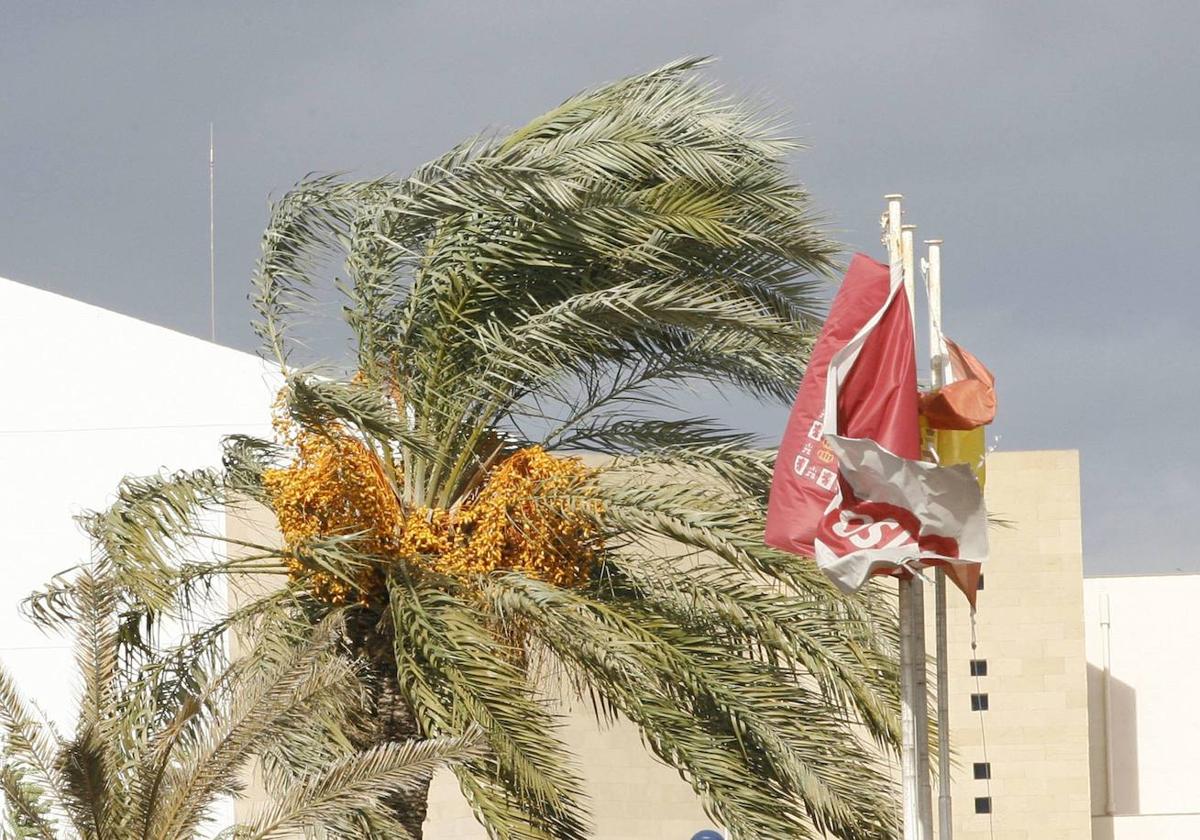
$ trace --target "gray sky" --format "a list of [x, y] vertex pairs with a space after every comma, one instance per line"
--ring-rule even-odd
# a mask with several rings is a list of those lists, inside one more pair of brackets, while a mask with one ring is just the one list
[[[30, 3], [2, 0], [0, 37], [0, 274], [200, 336], [208, 332], [207, 142], [210, 119], [217, 135], [218, 339], [253, 350], [246, 293], [268, 200], [310, 171], [405, 172], [480, 129], [519, 125], [580, 89], [692, 54], [716, 55], [713, 77], [782, 111], [811, 148], [795, 158], [795, 169], [848, 247], [879, 255], [877, 224], [883, 193], [901, 190], [919, 238], [943, 237], [946, 328], [987, 362], [1000, 380], [1001, 415], [993, 429], [1001, 449], [1079, 448], [1082, 454], [1087, 572], [1200, 570], [1186, 527], [1196, 522], [1200, 462], [1196, 264], [1191, 253], [1200, 180], [1200, 64], [1194, 51], [1200, 8], [1195, 2], [960, 2], [956, 3], [678, 2], [186, 3], [180, 2]], [[787, 412], [738, 402], [714, 410], [769, 439], [777, 439]]]

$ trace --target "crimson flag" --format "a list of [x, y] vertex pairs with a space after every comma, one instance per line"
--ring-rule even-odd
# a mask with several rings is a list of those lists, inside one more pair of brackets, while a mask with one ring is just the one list
[[[915, 354], [911, 315], [901, 281], [892, 282], [889, 267], [861, 254], [854, 256], [812, 353], [781, 443], [775, 467], [766, 520], [765, 542], [774, 547], [801, 555], [813, 555], [818, 528], [839, 486], [837, 457], [823, 439], [824, 433], [870, 439], [898, 457], [915, 460], [920, 454]], [[827, 396], [837, 408], [834, 422], [826, 422], [825, 411]], [[838, 362], [832, 380], [828, 374], [835, 354]]]

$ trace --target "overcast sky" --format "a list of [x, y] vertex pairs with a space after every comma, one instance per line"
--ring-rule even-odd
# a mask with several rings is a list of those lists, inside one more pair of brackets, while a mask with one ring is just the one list
[[[0, 2], [0, 275], [198, 335], [208, 335], [207, 124], [216, 123], [218, 340], [253, 350], [245, 296], [269, 199], [309, 172], [403, 173], [481, 129], [518, 126], [578, 90], [697, 53], [721, 58], [709, 71], [719, 82], [782, 111], [811, 148], [795, 157], [795, 170], [848, 248], [881, 256], [877, 226], [884, 192], [902, 191], [918, 238], [943, 237], [946, 328], [987, 362], [1000, 380], [1001, 415], [991, 430], [1001, 450], [1077, 448], [1082, 454], [1086, 569], [1089, 573], [1200, 570], [1189, 528], [1200, 520], [1197, 271], [1193, 251], [1200, 184], [1199, 5], [1194, 2], [958, 2], [954, 3], [682, 2], [180, 2]], [[707, 409], [776, 440], [787, 412], [742, 402]], [[70, 340], [47, 325], [46, 341]]]

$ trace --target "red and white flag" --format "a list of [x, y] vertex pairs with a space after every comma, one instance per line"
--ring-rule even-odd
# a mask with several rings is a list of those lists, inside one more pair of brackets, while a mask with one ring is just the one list
[[982, 492], [969, 466], [962, 464], [948, 467], [897, 457], [870, 440], [828, 435], [826, 439], [838, 458], [841, 491], [829, 505], [819, 525], [814, 554], [817, 564], [843, 592], [857, 591], [871, 575], [891, 575], [927, 566], [945, 566], [948, 575], [974, 607], [981, 565], [988, 552], [986, 514]]
[[766, 543], [781, 549], [811, 556], [841, 589], [854, 592], [872, 575], [907, 573], [928, 565], [946, 565], [953, 580], [973, 603], [980, 563], [987, 556], [986, 521], [981, 492], [968, 467], [941, 468], [921, 461], [914, 345], [909, 307], [900, 278], [893, 279], [887, 266], [860, 255], [854, 259], [813, 352], [788, 423], [775, 468], [767, 516]]
[[[859, 253], [853, 259], [812, 352], [779, 449], [768, 506], [765, 539], [768, 545], [794, 553], [812, 556], [819, 523], [837, 490], [837, 460], [833, 451], [825, 442], [827, 393], [831, 388], [837, 410], [829, 429], [849, 437], [869, 438], [899, 456], [916, 459], [920, 451], [915, 356], [909, 310], [902, 283], [891, 283], [889, 267]], [[830, 376], [830, 366], [836, 356], [839, 362], [835, 376]]]

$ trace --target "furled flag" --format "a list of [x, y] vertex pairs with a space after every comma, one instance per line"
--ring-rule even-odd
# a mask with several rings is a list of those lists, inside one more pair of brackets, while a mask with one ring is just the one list
[[984, 426], [993, 421], [996, 410], [995, 377], [974, 355], [947, 338], [943, 338], [950, 363], [946, 384], [940, 389], [921, 395], [920, 406], [925, 448], [935, 450], [939, 465], [968, 464], [981, 487], [985, 485], [986, 475]]
[[[827, 386], [834, 386], [838, 406], [837, 431], [849, 437], [872, 439], [894, 454], [913, 459], [920, 457], [915, 358], [909, 310], [902, 283], [891, 283], [889, 267], [861, 254], [854, 257], [810, 357], [808, 368], [801, 384], [778, 452], [768, 507], [765, 538], [768, 545], [797, 554], [813, 555], [818, 526], [837, 489], [837, 461], [833, 451], [824, 441]], [[850, 364], [842, 364], [834, 381], [829, 378], [830, 363], [838, 353]]]
[[944, 338], [951, 367], [947, 385], [938, 390], [922, 395], [920, 401], [920, 411], [933, 429], [966, 431], [985, 426], [993, 421], [996, 410], [996, 397], [994, 376], [976, 357], [949, 339]]
[[951, 577], [973, 603], [980, 563], [986, 555], [986, 519], [981, 492], [968, 467], [943, 468], [919, 461], [918, 399], [911, 318], [901, 280], [892, 278], [887, 266], [857, 255], [832, 306], [792, 412], [776, 464], [768, 510], [766, 541], [777, 548], [812, 556], [839, 587], [852, 592], [874, 574], [897, 574], [929, 565], [945, 565]]

